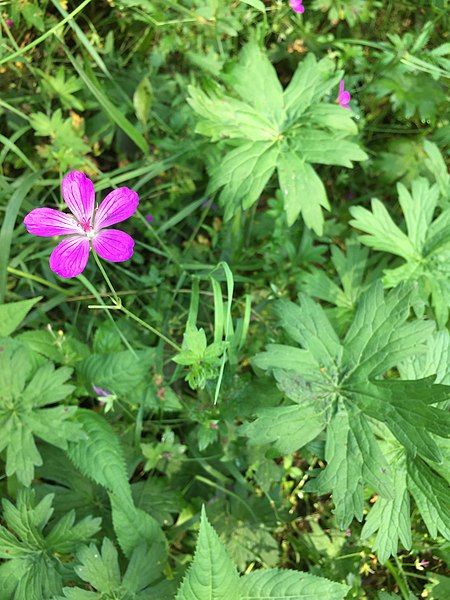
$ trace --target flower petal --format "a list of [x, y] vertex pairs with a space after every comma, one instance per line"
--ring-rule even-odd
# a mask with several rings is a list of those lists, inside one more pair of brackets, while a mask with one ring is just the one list
[[48, 237], [67, 234], [77, 234], [84, 233], [75, 218], [71, 215], [49, 208], [36, 208], [27, 214], [24, 219], [24, 225], [29, 233], [37, 236]]
[[126, 233], [122, 231], [114, 229], [106, 229], [98, 232], [92, 240], [92, 244], [95, 251], [102, 258], [111, 262], [120, 262], [128, 260], [132, 257], [134, 249], [134, 241], [132, 237]]
[[121, 187], [109, 193], [100, 204], [95, 216], [94, 229], [98, 230], [125, 220], [132, 216], [138, 207], [139, 201], [139, 197], [136, 192], [126, 187]]
[[93, 183], [84, 173], [77, 171], [72, 171], [64, 177], [62, 181], [62, 196], [68, 207], [81, 224], [91, 222], [95, 206], [95, 192]]
[[339, 84], [339, 96], [344, 92], [345, 88], [344, 80], [341, 80]]
[[51, 270], [61, 277], [66, 278], [74, 277], [80, 274], [86, 266], [89, 256], [90, 247], [89, 240], [86, 236], [77, 235], [68, 237], [58, 244], [51, 254], [49, 262]]
[[350, 92], [346, 91], [345, 91], [341, 94], [340, 95], [339, 102], [342, 104], [347, 104], [349, 103], [351, 99], [351, 95]]

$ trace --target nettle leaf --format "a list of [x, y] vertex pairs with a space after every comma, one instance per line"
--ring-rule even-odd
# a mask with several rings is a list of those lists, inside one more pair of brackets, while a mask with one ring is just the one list
[[352, 166], [352, 162], [364, 160], [368, 157], [356, 143], [349, 141], [346, 137], [358, 133], [350, 111], [322, 100], [338, 85], [341, 73], [334, 74], [332, 61], [325, 59], [318, 63], [311, 52], [299, 65], [289, 85], [283, 90], [275, 70], [264, 51], [253, 41], [243, 48], [238, 62], [223, 78], [239, 99], [229, 95], [219, 87], [210, 95], [191, 85], [189, 103], [198, 116], [196, 131], [214, 140], [233, 140], [233, 149], [211, 170], [210, 193], [220, 190], [219, 200], [225, 209], [225, 219], [229, 220], [241, 206], [246, 210], [258, 200], [276, 169], [289, 226], [301, 215], [308, 226], [321, 236], [323, 228], [322, 208], [329, 209], [325, 187], [310, 163]]
[[136, 548], [131, 555], [127, 568], [123, 576], [121, 575], [117, 551], [113, 544], [108, 538], [104, 538], [100, 552], [94, 544], [81, 548], [77, 553], [78, 564], [75, 568], [75, 573], [95, 591], [86, 591], [78, 587], [66, 587], [62, 590], [64, 595], [54, 600], [62, 600], [66, 599], [73, 600], [112, 598], [119, 600], [150, 600], [156, 597], [151, 585], [160, 574], [160, 570], [155, 572], [156, 557], [151, 554], [146, 546], [142, 545]]
[[85, 385], [91, 390], [94, 385], [104, 388], [113, 393], [126, 395], [148, 376], [149, 369], [155, 356], [155, 350], [151, 349], [134, 352], [128, 350], [107, 354], [93, 354], [81, 362], [77, 364], [77, 371]]
[[208, 521], [204, 509], [202, 511], [200, 530], [196, 550], [193, 561], [177, 593], [176, 600], [239, 600], [239, 578], [238, 574], [217, 534]]
[[450, 253], [450, 209], [445, 209], [433, 222], [433, 217], [438, 203], [439, 189], [437, 184], [431, 185], [425, 178], [417, 178], [412, 182], [411, 194], [401, 183], [397, 186], [400, 204], [405, 218], [406, 234], [397, 225], [379, 200], [372, 200], [372, 211], [359, 206], [350, 208], [353, 219], [350, 224], [366, 234], [359, 236], [360, 241], [377, 250], [397, 255], [406, 262], [394, 269], [385, 269], [383, 282], [387, 288], [394, 287], [403, 281], [418, 282], [419, 292], [425, 301], [429, 301], [434, 309], [439, 328], [443, 328], [448, 320], [448, 308], [450, 301], [450, 269], [449, 265]]
[[158, 548], [165, 548], [165, 539], [159, 524], [151, 515], [135, 507], [125, 466], [125, 458], [118, 438], [106, 420], [92, 411], [80, 410], [78, 417], [86, 437], [82, 442], [70, 444], [68, 450], [69, 456], [78, 469], [85, 475], [108, 490], [111, 502], [113, 523], [118, 540], [125, 555], [129, 556], [135, 547], [145, 542], [150, 546], [154, 544]]
[[289, 570], [269, 569], [255, 572], [240, 578], [240, 600], [313, 600], [323, 597], [329, 600], [343, 600], [350, 588], [346, 585], [330, 581], [326, 579], [305, 573]]
[[66, 384], [73, 370], [66, 367], [55, 369], [54, 364], [46, 361], [35, 367], [30, 360], [29, 351], [20, 345], [8, 346], [0, 353], [0, 427], [2, 434], [0, 441], [0, 451], [6, 450], [6, 476], [16, 474], [20, 482], [27, 486], [31, 484], [34, 474], [34, 467], [43, 463], [35, 442], [36, 437], [65, 450], [69, 441], [80, 440], [83, 436], [80, 425], [72, 420], [77, 410], [76, 406], [57, 405], [73, 391], [74, 386]]
[[17, 600], [29, 600], [33, 598], [51, 598], [62, 590], [64, 556], [69, 557], [83, 544], [90, 540], [100, 530], [100, 519], [89, 517], [75, 523], [75, 514], [72, 510], [55, 523], [49, 523], [53, 512], [52, 505], [53, 495], [47, 495], [39, 503], [35, 502], [34, 491], [20, 491], [15, 506], [7, 500], [3, 500], [3, 518], [8, 528], [0, 526], [0, 558], [5, 561], [0, 566], [0, 588], [5, 596]]
[[[427, 351], [427, 344], [432, 337], [434, 324], [426, 321], [408, 321], [413, 296], [411, 288], [403, 285], [384, 295], [381, 282], [376, 282], [361, 294], [352, 323], [342, 341], [334, 331], [322, 307], [305, 296], [300, 296], [300, 306], [284, 300], [278, 302], [277, 309], [283, 330], [302, 347], [273, 345], [253, 359], [255, 366], [273, 372], [280, 388], [294, 404], [255, 411], [256, 420], [241, 427], [241, 433], [250, 436], [250, 444], [273, 444], [279, 452], [292, 451], [308, 443], [322, 430], [326, 430], [325, 457], [328, 465], [304, 489], [321, 493], [333, 492], [336, 519], [341, 528], [347, 527], [354, 517], [362, 521], [364, 506], [364, 491], [366, 486], [378, 493], [381, 499], [374, 516], [370, 517], [366, 530], [371, 535], [377, 528], [381, 513], [394, 515], [387, 525], [391, 531], [400, 531], [402, 541], [407, 547], [409, 538], [406, 532], [406, 501], [400, 492], [405, 481], [394, 477], [379, 442], [387, 437], [394, 440], [398, 446], [410, 459], [435, 462], [437, 468], [442, 456], [439, 440], [450, 437], [450, 414], [438, 406], [450, 398], [450, 386], [434, 384], [435, 377], [407, 380], [386, 377], [389, 370]], [[377, 538], [376, 546], [383, 557], [393, 551], [392, 540], [386, 541], [389, 536], [383, 529]]]
[[296, 571], [275, 569], [263, 569], [250, 574], [239, 577], [236, 568], [232, 563], [223, 544], [215, 531], [208, 521], [204, 509], [202, 511], [200, 530], [195, 555], [192, 563], [177, 593], [176, 600], [270, 600], [314, 600], [321, 595], [332, 600], [342, 600], [349, 590], [348, 586], [306, 573]]

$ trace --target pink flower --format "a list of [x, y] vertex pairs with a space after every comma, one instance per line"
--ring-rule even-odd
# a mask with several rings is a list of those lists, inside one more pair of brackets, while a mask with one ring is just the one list
[[130, 259], [134, 250], [134, 239], [123, 231], [105, 228], [125, 220], [134, 215], [140, 199], [136, 192], [126, 187], [121, 187], [109, 193], [97, 208], [95, 204], [95, 194], [93, 182], [82, 172], [72, 171], [62, 179], [62, 197], [73, 215], [50, 208], [36, 208], [27, 214], [24, 221], [27, 231], [34, 235], [45, 237], [64, 235], [68, 236], [55, 247], [49, 259], [50, 268], [60, 277], [69, 278], [77, 276], [85, 269], [91, 248], [102, 258], [111, 262], [122, 262]]
[[9, 29], [11, 29], [13, 27], [14, 23], [15, 22], [11, 19], [9, 18], [8, 17], [5, 21], [6, 24]]
[[303, 14], [305, 10], [304, 6], [302, 4], [303, 0], [289, 0], [289, 4], [293, 11], [300, 14]]
[[337, 99], [338, 104], [342, 107], [347, 109], [351, 108], [347, 105], [349, 105], [351, 98], [351, 96], [349, 92], [345, 90], [344, 81], [345, 80], [341, 80], [339, 84], [339, 91]]

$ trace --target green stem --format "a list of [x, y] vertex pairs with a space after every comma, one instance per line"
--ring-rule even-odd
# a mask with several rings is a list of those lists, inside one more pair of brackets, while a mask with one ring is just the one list
[[[410, 600], [410, 595], [409, 590], [404, 578], [397, 570], [392, 563], [388, 560], [385, 564], [385, 566], [390, 573], [393, 577], [398, 586], [399, 590], [401, 593], [404, 600]], [[398, 561], [397, 564], [399, 567]]]
[[96, 253], [93, 251], [94, 258], [113, 296], [114, 307], [109, 307], [105, 306], [101, 308], [120, 310], [143, 327], [156, 335], [165, 342], [172, 347], [178, 352], [181, 352], [181, 347], [171, 340], [160, 331], [144, 321], [128, 309], [124, 307], [101, 262]]
[[121, 305], [121, 302], [108, 276], [97, 254], [93, 250], [93, 255], [97, 265], [105, 280], [109, 288], [113, 295], [114, 302], [118, 305]]
[[119, 309], [142, 326], [156, 335], [172, 347], [178, 352], [181, 352], [181, 347], [171, 340], [158, 330], [141, 319], [136, 315], [123, 306]]

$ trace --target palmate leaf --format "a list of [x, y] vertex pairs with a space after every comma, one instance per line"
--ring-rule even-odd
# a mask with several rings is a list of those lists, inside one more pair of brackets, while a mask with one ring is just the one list
[[[255, 411], [256, 420], [241, 427], [241, 432], [251, 437], [250, 443], [274, 445], [278, 451], [292, 451], [295, 443], [304, 445], [322, 430], [326, 429], [325, 457], [327, 465], [317, 478], [307, 483], [305, 490], [333, 494], [337, 522], [341, 528], [346, 528], [354, 517], [362, 521], [365, 485], [377, 492], [382, 500], [365, 531], [372, 531], [378, 520], [377, 515], [390, 510], [395, 517], [389, 526], [397, 530], [402, 519], [402, 539], [406, 545], [407, 537], [403, 514], [405, 504], [399, 501], [400, 480], [395, 479], [379, 444], [380, 430], [393, 435], [399, 447], [413, 460], [441, 461], [439, 441], [450, 436], [450, 415], [438, 405], [450, 398], [450, 386], [436, 385], [434, 377], [415, 380], [381, 379], [393, 367], [400, 367], [406, 361], [427, 351], [427, 344], [432, 337], [433, 324], [425, 321], [409, 321], [412, 292], [408, 285], [397, 288], [385, 295], [379, 282], [372, 285], [361, 296], [351, 325], [342, 343], [332, 328], [322, 307], [302, 295], [299, 305], [284, 300], [279, 302], [277, 309], [283, 329], [301, 348], [273, 345], [253, 360], [256, 366], [273, 372], [280, 388], [294, 404]], [[391, 549], [384, 531], [377, 540], [377, 547], [384, 557]], [[299, 431], [293, 434], [292, 423], [299, 423]]]
[[224, 546], [208, 521], [203, 508], [199, 535], [196, 551], [193, 561], [177, 593], [176, 600], [271, 600], [314, 600], [321, 596], [334, 600], [342, 600], [348, 592], [348, 586], [319, 577], [297, 571], [274, 569], [260, 570], [250, 574], [239, 577], [236, 569], [229, 558]]
[[6, 448], [6, 476], [16, 474], [20, 482], [29, 487], [34, 476], [34, 467], [43, 463], [35, 443], [35, 436], [64, 450], [69, 441], [78, 440], [83, 437], [80, 426], [72, 419], [78, 409], [74, 406], [54, 406], [69, 395], [75, 387], [66, 383], [73, 370], [66, 367], [55, 369], [53, 363], [38, 361], [39, 366], [35, 367], [30, 359], [30, 352], [20, 344], [6, 344], [5, 349], [0, 354], [0, 429], [2, 433], [0, 441], [0, 452]]
[[439, 189], [437, 184], [431, 186], [425, 178], [417, 178], [412, 182], [411, 194], [402, 184], [398, 184], [399, 201], [405, 218], [406, 233], [395, 223], [387, 210], [379, 200], [372, 200], [372, 211], [359, 206], [350, 208], [353, 219], [350, 223], [365, 234], [359, 236], [360, 241], [377, 250], [394, 254], [402, 258], [405, 262], [397, 268], [385, 270], [383, 280], [386, 287], [394, 287], [404, 281], [418, 282], [420, 295], [433, 306], [439, 327], [443, 328], [448, 319], [448, 307], [450, 299], [449, 269], [450, 247], [450, 209], [446, 208], [433, 222], [433, 217], [438, 203]]
[[337, 164], [352, 168], [352, 161], [366, 160], [367, 156], [357, 144], [348, 140], [347, 136], [357, 134], [357, 129], [351, 117], [351, 113], [336, 105], [323, 102], [323, 97], [339, 84], [340, 73], [333, 74], [333, 66], [330, 60], [317, 61], [311, 53], [299, 65], [289, 85], [283, 90], [274, 68], [266, 55], [255, 42], [250, 42], [242, 50], [239, 61], [223, 79], [240, 99], [232, 97], [219, 88], [210, 95], [195, 87], [191, 87], [188, 101], [198, 116], [196, 131], [215, 140], [233, 140], [234, 148], [211, 170], [210, 193], [221, 189], [219, 200], [225, 209], [225, 218], [229, 219], [241, 206], [245, 209], [256, 203], [276, 168], [289, 226], [301, 215], [307, 226], [321, 235], [323, 228], [322, 208], [329, 209], [325, 188], [311, 164]]
[[112, 542], [108, 538], [104, 538], [100, 552], [94, 544], [80, 548], [77, 554], [78, 564], [75, 568], [75, 573], [95, 591], [88, 591], [78, 587], [66, 587], [62, 590], [64, 595], [53, 600], [75, 600], [111, 598], [118, 600], [151, 600], [158, 597], [153, 588], [152, 584], [160, 574], [160, 570], [155, 569], [155, 565], [159, 564], [158, 557], [152, 554], [145, 545], [138, 546], [132, 553], [126, 570], [123, 576], [121, 575], [118, 558], [118, 553]]
[[14, 600], [29, 600], [33, 598], [50, 598], [62, 590], [62, 557], [71, 555], [84, 543], [93, 537], [100, 528], [100, 520], [89, 516], [75, 524], [75, 512], [71, 511], [58, 521], [49, 525], [53, 510], [52, 505], [53, 495], [48, 495], [36, 504], [33, 492], [23, 491], [19, 493], [16, 506], [6, 500], [3, 501], [3, 517], [9, 529], [0, 525], [0, 558], [4, 561], [0, 566], [0, 589], [5, 598], [14, 598]]

